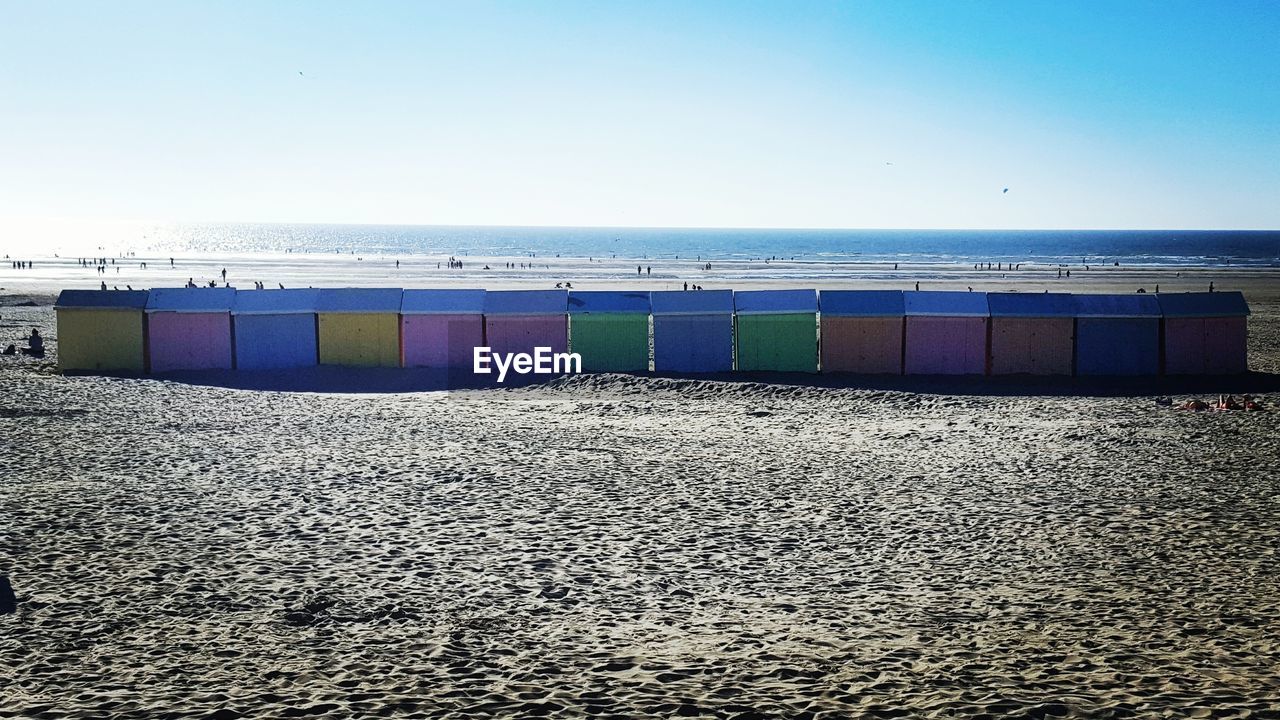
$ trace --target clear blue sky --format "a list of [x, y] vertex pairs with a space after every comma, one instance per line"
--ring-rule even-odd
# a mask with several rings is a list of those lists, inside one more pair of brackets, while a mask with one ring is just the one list
[[150, 220], [563, 225], [975, 228], [1280, 228], [1280, 2], [968, 2], [746, 3], [740, 2], [546, 3], [99, 2], [0, 0], [0, 218], [117, 218]]

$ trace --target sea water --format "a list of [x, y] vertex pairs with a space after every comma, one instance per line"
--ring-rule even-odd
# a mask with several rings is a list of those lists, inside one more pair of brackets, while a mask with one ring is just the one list
[[1187, 265], [1280, 266], [1280, 231], [1151, 230], [1131, 231], [1081, 230], [891, 230], [623, 228], [279, 224], [142, 225], [97, 236], [91, 228], [64, 242], [28, 241], [14, 234], [0, 239], [0, 252], [29, 257], [59, 251], [65, 256], [114, 256], [128, 252], [157, 257], [179, 254], [334, 253], [380, 256], [500, 256], [718, 260], [774, 258], [805, 261], [938, 263], [1025, 262], [1056, 264]]

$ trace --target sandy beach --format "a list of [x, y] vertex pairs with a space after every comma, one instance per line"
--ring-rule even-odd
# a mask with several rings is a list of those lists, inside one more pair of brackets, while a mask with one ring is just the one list
[[[49, 337], [50, 358], [0, 361], [0, 568], [18, 594], [17, 613], [0, 616], [0, 718], [527, 717], [883, 718], [888, 717], [1280, 717], [1280, 391], [1280, 269], [1095, 268], [1058, 280], [1055, 268], [1031, 266], [1014, 273], [939, 266], [734, 262], [698, 272], [696, 263], [663, 259], [637, 279], [634, 260], [547, 259], [543, 270], [483, 271], [521, 258], [468, 258], [462, 271], [436, 270], [436, 259], [281, 258], [221, 258], [131, 259], [110, 275], [36, 258], [32, 271], [0, 270], [0, 329], [7, 345], [35, 326]], [[975, 385], [928, 386], [583, 375], [519, 389], [420, 393], [263, 392], [146, 378], [63, 377], [57, 373], [52, 297], [60, 287], [159, 286], [211, 279], [223, 266], [234, 285], [460, 287], [672, 288], [686, 281], [710, 288], [823, 287], [1064, 291], [1243, 290], [1251, 305], [1249, 376], [1222, 382], [1234, 391], [1258, 391], [1267, 413], [1186, 413], [1155, 403], [1156, 390], [1205, 399], [1214, 385], [1101, 393]]]

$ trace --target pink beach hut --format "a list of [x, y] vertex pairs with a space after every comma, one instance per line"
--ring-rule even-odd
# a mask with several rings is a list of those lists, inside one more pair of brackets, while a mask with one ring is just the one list
[[1251, 313], [1241, 292], [1213, 292], [1209, 293], [1181, 293], [1157, 295], [1163, 317], [1164, 357], [1164, 372], [1170, 375], [1199, 374], [1215, 375], [1247, 373], [1247, 317]]
[[904, 368], [906, 374], [971, 375], [987, 374], [987, 361], [989, 310], [986, 293], [923, 291], [908, 291], [904, 294], [905, 330]]
[[474, 348], [484, 346], [484, 307], [485, 291], [472, 289], [406, 289], [403, 294], [401, 312], [402, 366], [447, 369], [468, 368], [472, 366]]
[[485, 343], [493, 353], [533, 353], [536, 347], [548, 347], [552, 353], [563, 353], [568, 351], [568, 296], [566, 290], [519, 290], [515, 291], [487, 291], [484, 296]]
[[233, 344], [231, 312], [235, 304], [236, 292], [233, 288], [164, 288], [150, 290], [146, 307], [149, 370], [155, 373], [180, 370], [231, 369], [233, 365]]

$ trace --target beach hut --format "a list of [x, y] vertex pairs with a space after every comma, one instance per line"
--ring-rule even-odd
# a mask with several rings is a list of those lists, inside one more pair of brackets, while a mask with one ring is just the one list
[[1071, 294], [1053, 293], [988, 293], [987, 299], [990, 315], [990, 370], [993, 375], [1023, 374], [1036, 375], [1071, 375], [1073, 371], [1074, 333], [1074, 306]]
[[652, 293], [654, 369], [658, 372], [679, 373], [706, 373], [727, 372], [733, 370], [733, 293], [728, 289], [707, 291], [660, 291]]
[[985, 374], [987, 370], [987, 357], [989, 310], [985, 293], [932, 291], [905, 291], [904, 295], [905, 329], [904, 368], [906, 374]]
[[118, 371], [142, 373], [145, 369], [145, 347], [144, 312], [148, 297], [148, 291], [63, 290], [55, 303], [59, 369], [63, 371]]
[[148, 361], [150, 373], [182, 370], [232, 369], [233, 365], [233, 348], [231, 314], [237, 293], [232, 287], [217, 288], [163, 288], [150, 290], [146, 308]]
[[310, 367], [318, 363], [316, 314], [318, 291], [311, 289], [265, 289], [237, 291], [232, 312], [235, 347], [236, 369], [253, 370]]
[[768, 290], [734, 292], [736, 358], [738, 371], [804, 372], [813, 373], [818, 370], [818, 330], [817, 317], [818, 305], [816, 291], [811, 290]]
[[538, 347], [549, 348], [551, 353], [566, 353], [568, 348], [567, 291], [561, 290], [486, 291], [484, 302], [485, 342], [493, 354], [524, 353], [533, 354]]
[[1160, 372], [1160, 306], [1155, 296], [1148, 294], [1084, 294], [1072, 296], [1075, 320], [1075, 345], [1076, 375], [1081, 376], [1154, 376]]
[[638, 291], [571, 291], [568, 295], [570, 349], [581, 356], [583, 372], [644, 372], [649, 370], [649, 335], [650, 293]]
[[474, 348], [484, 346], [484, 323], [483, 316], [485, 291], [474, 289], [406, 289], [403, 294], [401, 309], [402, 365], [406, 367], [421, 367], [445, 369], [472, 368], [474, 359]]
[[402, 298], [402, 290], [397, 288], [343, 288], [319, 290], [317, 297], [317, 343], [319, 364], [364, 367], [397, 367], [400, 361], [399, 314]]
[[1157, 295], [1163, 318], [1164, 358], [1164, 370], [1166, 374], [1234, 374], [1247, 372], [1247, 317], [1251, 313], [1241, 292], [1211, 292], [1207, 293], [1181, 293]]
[[866, 374], [901, 374], [903, 362], [904, 302], [902, 291], [870, 291], [824, 290], [819, 292], [819, 307], [821, 315], [821, 368], [823, 372], [842, 372]]

